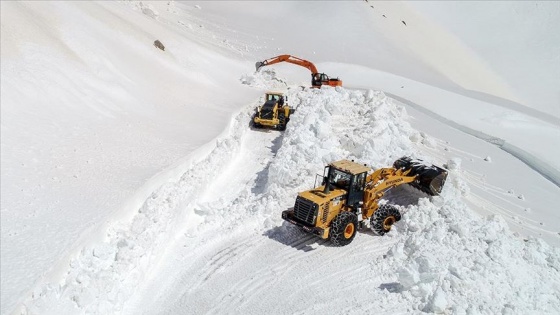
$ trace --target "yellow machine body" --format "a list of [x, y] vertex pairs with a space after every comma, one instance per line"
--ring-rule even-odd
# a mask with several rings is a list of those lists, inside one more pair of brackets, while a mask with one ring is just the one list
[[293, 111], [287, 103], [287, 100], [283, 93], [279, 92], [267, 92], [265, 95], [265, 103], [261, 106], [257, 107], [256, 111], [252, 119], [253, 126], [257, 128], [262, 127], [272, 127], [281, 130], [285, 130], [287, 122], [288, 122]]
[[[310, 190], [298, 193], [294, 207], [282, 212], [282, 218], [289, 222], [298, 226], [307, 232], [314, 234], [324, 239], [332, 239], [331, 231], [334, 223], [347, 225], [337, 230], [335, 245], [343, 246], [350, 242], [363, 220], [375, 218], [374, 224], [385, 232], [390, 230], [392, 224], [400, 219], [400, 213], [393, 208], [383, 207], [383, 217], [374, 218], [376, 212], [380, 207], [378, 203], [386, 191], [394, 187], [404, 184], [410, 184], [431, 195], [436, 195], [440, 193], [448, 172], [436, 166], [426, 166], [408, 158], [401, 158], [394, 163], [394, 167], [382, 168], [373, 171], [367, 166], [346, 160], [336, 161], [325, 167], [322, 185]], [[344, 211], [349, 213], [341, 215]]]

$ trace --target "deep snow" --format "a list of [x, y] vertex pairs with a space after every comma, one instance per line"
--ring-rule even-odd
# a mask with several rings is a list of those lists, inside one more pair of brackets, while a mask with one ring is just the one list
[[[560, 218], [554, 210], [560, 195], [557, 187], [508, 154], [414, 110], [414, 103], [464, 126], [510, 142], [535, 156], [544, 167], [558, 170], [558, 86], [558, 35], [552, 26], [560, 11], [556, 2], [522, 2], [503, 12], [503, 4], [486, 4], [477, 24], [471, 22], [474, 5], [452, 2], [443, 6], [388, 2], [123, 2], [1, 2], [2, 157], [1, 214], [1, 314], [23, 309], [32, 313], [91, 312], [190, 312], [192, 301], [202, 301], [191, 310], [223, 313], [230, 302], [250, 312], [274, 306], [285, 313], [339, 309], [358, 313], [386, 305], [388, 311], [464, 311], [511, 312], [558, 312], [558, 251]], [[381, 239], [365, 233], [357, 238], [354, 251], [363, 261], [282, 225], [278, 212], [292, 203], [296, 191], [308, 188], [325, 162], [351, 153], [376, 167], [384, 166], [406, 151], [452, 168], [453, 178], [443, 197], [427, 201], [406, 190], [393, 198], [406, 209], [405, 218], [389, 237]], [[275, 65], [281, 81], [271, 72], [252, 75], [253, 62], [286, 52], [315, 61], [320, 70], [343, 79], [347, 89], [293, 92], [293, 104], [308, 104], [298, 111], [284, 136], [249, 132], [245, 122], [264, 89], [308, 84], [308, 71], [289, 65]], [[332, 301], [316, 300], [312, 310], [303, 298], [291, 308], [266, 303], [281, 294], [297, 292], [312, 300], [327, 287], [340, 288], [339, 279], [349, 282], [343, 289], [353, 293], [362, 285], [368, 293], [374, 287], [382, 303], [355, 303], [344, 294]], [[313, 268], [326, 260], [342, 261], [331, 266], [332, 279], [299, 285], [294, 280], [324, 276]], [[311, 255], [301, 274], [291, 269], [291, 261], [302, 257], [291, 249], [298, 248]], [[354, 120], [336, 115], [343, 106], [362, 111]], [[526, 21], [524, 32], [510, 32], [505, 21]], [[400, 103], [385, 97], [379, 91], [389, 91], [405, 104], [408, 117]], [[480, 43], [492, 41], [503, 50], [498, 55]], [[151, 46], [155, 38], [167, 45], [165, 54]], [[496, 25], [480, 36], [480, 27], [496, 19]], [[152, 292], [158, 292], [157, 303], [145, 305]], [[363, 280], [363, 270], [373, 270], [374, 277]], [[343, 260], [355, 267], [340, 273]], [[504, 18], [490, 14], [500, 8]], [[485, 283], [482, 295], [476, 282]], [[508, 58], [498, 58], [510, 47]], [[540, 43], [520, 47], [526, 41]], [[287, 281], [274, 282], [279, 275]], [[382, 104], [366, 102], [374, 98]]]

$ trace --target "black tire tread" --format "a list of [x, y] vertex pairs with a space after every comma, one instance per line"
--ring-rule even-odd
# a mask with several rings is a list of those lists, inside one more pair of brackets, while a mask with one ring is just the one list
[[371, 228], [374, 233], [381, 236], [385, 234], [390, 231], [390, 228], [386, 231], [383, 226], [383, 222], [387, 217], [391, 215], [395, 217], [395, 222], [401, 221], [401, 215], [399, 210], [392, 205], [386, 204], [380, 206], [374, 213], [372, 217], [370, 218]]
[[[356, 214], [347, 211], [343, 211], [336, 216], [332, 222], [330, 230], [329, 238], [333, 245], [340, 247], [350, 244], [353, 240], [357, 232], [358, 228], [358, 219]], [[345, 238], [344, 231], [348, 223], [354, 223], [354, 232], [352, 236], [348, 238]]]

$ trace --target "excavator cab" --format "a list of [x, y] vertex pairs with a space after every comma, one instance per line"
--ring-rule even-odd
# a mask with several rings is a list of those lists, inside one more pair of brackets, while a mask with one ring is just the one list
[[337, 78], [332, 79], [327, 75], [324, 73], [313, 73], [312, 76], [312, 87], [319, 88], [323, 85], [334, 86], [342, 86], [342, 81]]

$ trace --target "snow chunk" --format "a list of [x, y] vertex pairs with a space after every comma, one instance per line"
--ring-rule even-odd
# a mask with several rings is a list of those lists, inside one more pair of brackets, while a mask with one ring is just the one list
[[445, 166], [448, 170], [457, 170], [457, 171], [461, 169], [461, 164], [462, 160], [459, 158], [453, 158], [449, 160], [448, 160]]
[[427, 310], [429, 312], [439, 313], [443, 313], [447, 307], [447, 303], [446, 296], [445, 292], [440, 288], [438, 288], [432, 297], [428, 305]]
[[286, 89], [288, 85], [285, 79], [279, 78], [273, 68], [267, 69], [261, 69], [255, 73], [242, 75], [240, 79], [241, 83], [247, 85], [257, 88], [272, 89]]

